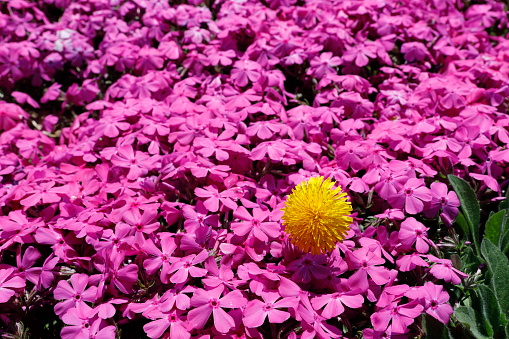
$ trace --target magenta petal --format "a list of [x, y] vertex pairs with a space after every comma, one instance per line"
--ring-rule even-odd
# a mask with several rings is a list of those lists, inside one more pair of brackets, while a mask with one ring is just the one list
[[448, 304], [443, 304], [434, 309], [429, 308], [426, 312], [444, 324], [448, 323], [450, 319], [450, 315], [454, 312], [452, 307]]
[[212, 197], [204, 201], [204, 206], [211, 212], [217, 212], [219, 209], [219, 199], [214, 197]]
[[422, 201], [412, 196], [413, 197], [407, 197], [405, 202], [405, 211], [410, 214], [416, 214], [422, 212], [424, 208], [424, 205]]
[[0, 287], [0, 303], [4, 303], [8, 301], [15, 293], [13, 290], [2, 287]]
[[413, 304], [415, 305], [408, 304], [406, 305], [400, 306], [399, 311], [399, 313], [408, 317], [412, 318], [416, 318], [421, 314], [423, 310], [423, 306], [419, 304]]
[[82, 293], [82, 299], [89, 302], [95, 302], [97, 294], [97, 287], [93, 286], [91, 286], [91, 287]]
[[28, 247], [23, 256], [22, 262], [24, 267], [26, 268], [32, 266], [41, 256], [40, 252], [33, 247], [31, 246], [29, 247]]
[[290, 313], [288, 312], [275, 309], [272, 309], [272, 310], [268, 312], [268, 316], [270, 324], [271, 323], [282, 323], [286, 321], [290, 316]]
[[364, 302], [364, 298], [361, 294], [357, 294], [355, 295], [342, 295], [341, 298], [342, 303], [351, 308], [361, 308]]
[[228, 314], [221, 308], [214, 308], [212, 311], [214, 319], [214, 325], [217, 330], [222, 333], [227, 333], [230, 329], [231, 328], [235, 326], [235, 323], [232, 317]]
[[54, 298], [57, 300], [69, 299], [73, 297], [76, 292], [75, 291], [67, 281], [63, 280], [62, 280], [60, 281], [59, 281], [57, 286], [55, 290], [54, 291]]
[[191, 335], [187, 329], [179, 323], [177, 322], [171, 324], [170, 331], [170, 338], [173, 339], [189, 339]]
[[193, 309], [189, 311], [188, 316], [188, 321], [191, 327], [191, 328], [195, 328], [202, 329], [205, 324], [209, 318], [212, 313], [212, 308], [207, 304]]
[[390, 311], [386, 310], [382, 310], [382, 311], [372, 314], [370, 318], [374, 329], [381, 332], [385, 331], [391, 319]]
[[243, 297], [242, 293], [238, 290], [234, 290], [219, 300], [220, 302], [220, 307], [233, 308], [239, 308], [245, 305], [247, 300]]
[[331, 299], [329, 303], [325, 307], [322, 313], [322, 316], [328, 319], [335, 317], [343, 313], [344, 312], [344, 308], [340, 300], [338, 299]]
[[160, 319], [151, 322], [144, 325], [143, 328], [149, 338], [160, 338], [165, 331], [169, 327], [170, 323], [167, 319]]
[[265, 320], [267, 313], [262, 311], [262, 308], [264, 304], [261, 300], [252, 300], [248, 305], [244, 311], [244, 315], [243, 322], [246, 327], [250, 327], [252, 328], [261, 326]]
[[77, 293], [82, 293], [85, 289], [88, 283], [89, 278], [88, 275], [84, 274], [73, 274], [70, 279], [72, 286]]

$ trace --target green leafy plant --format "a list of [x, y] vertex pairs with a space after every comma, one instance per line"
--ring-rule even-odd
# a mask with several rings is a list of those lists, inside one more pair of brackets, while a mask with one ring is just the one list
[[455, 310], [456, 329], [475, 338], [509, 338], [509, 204], [507, 199], [500, 203], [498, 211], [491, 211], [485, 225], [481, 226], [481, 211], [479, 202], [474, 192], [467, 182], [453, 175], [449, 175], [448, 178], [461, 202], [461, 211], [456, 220], [456, 225], [460, 228], [456, 230], [464, 237], [465, 241], [460, 247], [460, 256], [463, 269], [471, 275], [463, 284], [462, 296], [458, 299], [459, 305]]

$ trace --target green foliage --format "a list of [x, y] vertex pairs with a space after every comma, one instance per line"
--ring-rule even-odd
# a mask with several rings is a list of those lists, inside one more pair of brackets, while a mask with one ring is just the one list
[[[480, 224], [480, 205], [475, 194], [466, 181], [452, 175], [448, 177], [461, 203], [461, 213], [456, 221], [459, 231], [463, 233], [466, 240], [472, 243], [474, 247], [464, 246], [461, 250], [461, 259], [464, 270], [472, 275], [464, 282], [463, 291], [464, 298], [459, 302], [463, 305], [456, 307], [454, 317], [463, 329], [475, 338], [509, 338], [509, 257], [509, 202], [505, 199], [499, 206], [499, 211], [491, 213], [483, 229]], [[484, 235], [479, 231], [484, 229]]]
[[[480, 212], [480, 206], [475, 194], [475, 193], [466, 181], [453, 175], [448, 175], [448, 178], [461, 203], [461, 210], [468, 227], [463, 230], [466, 234], [467, 239], [473, 243], [477, 254], [479, 255], [479, 234]], [[462, 226], [463, 229], [466, 226]]]
[[459, 306], [455, 311], [454, 315], [459, 322], [463, 323], [466, 327], [470, 331], [474, 338], [485, 339], [489, 338], [485, 332], [484, 334], [484, 328], [478, 324], [482, 322], [480, 314], [471, 307], [465, 306]]

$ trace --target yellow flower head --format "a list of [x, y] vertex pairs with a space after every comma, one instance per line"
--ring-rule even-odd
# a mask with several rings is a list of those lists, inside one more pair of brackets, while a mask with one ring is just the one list
[[287, 200], [283, 209], [284, 214], [282, 218], [285, 231], [289, 236], [291, 242], [305, 252], [310, 252], [313, 254], [319, 254], [327, 252], [335, 248], [337, 241], [342, 241], [345, 237], [353, 220], [350, 216], [352, 209], [351, 204], [347, 199], [347, 194], [341, 190], [341, 187], [333, 188], [334, 184], [330, 179], [325, 179], [322, 177], [314, 177], [306, 181], [302, 182], [293, 189]]

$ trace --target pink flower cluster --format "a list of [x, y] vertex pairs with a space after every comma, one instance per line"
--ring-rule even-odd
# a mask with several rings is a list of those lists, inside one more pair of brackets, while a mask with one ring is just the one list
[[[509, 39], [496, 35], [509, 27], [502, 3], [491, 0], [466, 6], [463, 1], [241, 0], [172, 2], [152, 0], [13, 0], [0, 3], [0, 87], [3, 99], [0, 103], [0, 302], [4, 326], [23, 323], [23, 315], [49, 302], [64, 325], [61, 338], [114, 338], [119, 331], [137, 323], [150, 338], [349, 338], [361, 332], [365, 338], [408, 336], [420, 332], [420, 316], [426, 313], [446, 325], [453, 311], [448, 292], [465, 277], [437, 247], [439, 236], [450, 232], [460, 203], [443, 178], [451, 173], [472, 181], [483, 199], [496, 199], [507, 184], [509, 156], [508, 104], [509, 88]], [[290, 245], [280, 222], [285, 198], [295, 185], [316, 174], [335, 179], [350, 195], [357, 217], [347, 239], [326, 256], [302, 253]]]

